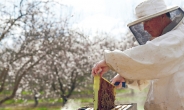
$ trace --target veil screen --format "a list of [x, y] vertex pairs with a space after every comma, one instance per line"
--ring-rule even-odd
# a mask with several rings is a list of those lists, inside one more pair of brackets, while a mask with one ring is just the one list
[[[143, 23], [145, 22], [140, 22], [136, 24], [129, 27], [131, 31], [140, 45], [142, 45], [146, 43], [147, 41], [151, 40], [151, 36], [145, 29], [144, 31], [144, 27]], [[170, 31], [178, 25], [183, 18], [184, 17], [184, 13], [182, 9], [179, 8], [177, 9], [167, 13], [168, 14], [170, 14], [170, 18], [172, 22], [170, 23], [172, 23], [169, 28], [168, 28], [162, 32], [164, 34]]]

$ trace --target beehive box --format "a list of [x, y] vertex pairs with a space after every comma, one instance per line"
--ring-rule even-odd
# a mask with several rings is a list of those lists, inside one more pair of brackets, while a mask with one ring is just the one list
[[133, 103], [129, 104], [122, 104], [118, 105], [114, 108], [111, 110], [137, 110], [137, 104], [136, 103]]
[[[123, 104], [117, 105], [112, 109], [109, 110], [137, 110], [137, 104], [136, 103], [132, 103], [130, 104]], [[86, 107], [82, 107], [82, 108], [77, 109], [79, 110], [94, 110], [94, 108]], [[99, 108], [99, 110], [100, 110], [100, 109]], [[107, 108], [107, 110], [108, 110], [108, 109]]]

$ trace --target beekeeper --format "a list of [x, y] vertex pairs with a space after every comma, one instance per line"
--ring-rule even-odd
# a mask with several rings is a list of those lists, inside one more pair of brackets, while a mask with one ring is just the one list
[[104, 50], [104, 60], [100, 61], [93, 66], [92, 70], [92, 74], [95, 75], [100, 73], [102, 75], [110, 69], [118, 73], [112, 80], [112, 83], [118, 82], [122, 82], [126, 81], [130, 86], [134, 82], [133, 86], [137, 86], [138, 88], [143, 89], [148, 83], [150, 81], [150, 87], [145, 104], [145, 110], [184, 110], [184, 20], [183, 16], [184, 14], [183, 10], [179, 7], [175, 7], [167, 8], [163, 0], [147, 0], [138, 5], [135, 9], [136, 15], [138, 19], [133, 22], [128, 24], [128, 26], [134, 36], [137, 40], [140, 45], [123, 51], [117, 50], [112, 51]]

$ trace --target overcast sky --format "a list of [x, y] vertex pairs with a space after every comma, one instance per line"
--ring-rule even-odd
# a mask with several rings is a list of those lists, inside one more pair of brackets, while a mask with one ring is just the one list
[[[130, 22], [134, 20], [135, 20], [134, 13], [134, 8], [141, 2], [145, 0], [61, 0], [61, 3], [68, 5], [72, 7], [73, 7], [74, 19], [75, 17], [76, 21], [73, 25], [73, 28], [77, 29], [77, 28], [83, 31], [89, 31], [93, 33], [97, 31], [101, 31], [117, 35], [117, 36], [126, 32], [127, 27], [126, 25]], [[165, 0], [166, 4], [169, 6], [173, 6], [177, 5], [181, 7], [184, 7], [184, 0]], [[80, 14], [80, 17], [76, 17], [79, 16]]]
[[[56, 11], [56, 13], [63, 15], [65, 12], [72, 11], [73, 17], [71, 25], [74, 30], [77, 30], [91, 34], [93, 34], [98, 31], [101, 32], [105, 32], [111, 34], [112, 34], [118, 37], [121, 36], [126, 33], [127, 28], [128, 29], [126, 25], [132, 21], [135, 20], [134, 12], [134, 8], [140, 3], [145, 0], [54, 0], [56, 1], [69, 6], [70, 8], [62, 12], [58, 11], [57, 7], [52, 7], [53, 11]], [[184, 0], [165, 0], [166, 4], [169, 6], [173, 6], [177, 5], [181, 7], [184, 7]], [[3, 3], [7, 4], [9, 2], [19, 3], [21, 1], [19, 0], [8, 0], [4, 1], [0, 0], [0, 3], [5, 4]], [[35, 0], [29, 0], [33, 2]]]

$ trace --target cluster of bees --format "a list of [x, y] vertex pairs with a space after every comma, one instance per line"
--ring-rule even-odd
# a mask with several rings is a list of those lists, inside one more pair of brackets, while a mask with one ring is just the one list
[[107, 81], [105, 79], [101, 78], [100, 81], [100, 89], [98, 95], [98, 109], [101, 110], [109, 110], [115, 107], [115, 103], [114, 105], [115, 99], [115, 93], [114, 89], [115, 87]]

